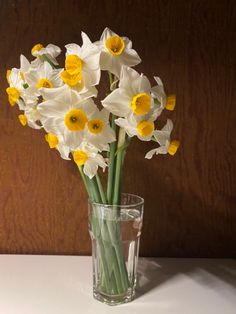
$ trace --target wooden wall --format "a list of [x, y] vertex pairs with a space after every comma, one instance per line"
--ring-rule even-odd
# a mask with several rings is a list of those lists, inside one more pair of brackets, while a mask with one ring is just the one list
[[146, 199], [145, 220], [141, 244], [141, 254], [146, 256], [227, 257], [236, 256], [236, 238], [235, 177], [236, 162], [235, 158], [236, 142], [235, 126], [236, 118], [236, 42], [235, 38], [236, 24], [236, 1], [216, 0], [177, 0], [173, 1], [127, 0], [59, 1], [0, 0], [0, 142], [0, 253], [90, 254], [90, 241], [87, 229], [87, 197], [74, 162], [63, 161], [56, 152], [50, 150], [44, 140], [43, 133], [20, 125], [17, 120], [18, 110], [9, 106], [5, 91], [6, 86], [5, 75], [6, 69], [14, 66], [18, 67], [20, 53], [30, 57], [30, 49], [36, 43], [53, 43], [62, 47], [71, 42], [81, 43], [80, 32], [84, 31], [94, 40], [98, 40], [104, 28], [108, 26], [121, 35], [125, 35], [132, 39], [134, 48], [138, 51], [143, 61], [138, 70], [146, 73], [150, 78], [154, 75], [159, 75], [165, 83], [166, 91], [177, 95], [177, 106], [174, 113], [166, 113], [165, 117], [171, 117], [175, 124], [174, 135], [181, 140], [181, 147], [176, 157], [160, 156], [149, 161], [144, 159], [145, 152], [153, 147], [150, 143], [132, 142], [126, 163], [125, 191], [142, 195]]

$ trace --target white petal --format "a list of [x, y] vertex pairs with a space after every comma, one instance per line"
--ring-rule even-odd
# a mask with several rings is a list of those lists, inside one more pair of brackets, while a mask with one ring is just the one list
[[83, 170], [86, 175], [91, 179], [96, 175], [98, 169], [98, 165], [95, 160], [89, 158], [87, 162], [85, 164]]
[[24, 71], [24, 73], [28, 71], [30, 67], [30, 63], [27, 58], [23, 55], [21, 55], [20, 58], [20, 68], [23, 73]]
[[67, 44], [65, 47], [67, 51], [66, 54], [66, 56], [69, 55], [73, 54], [80, 55], [81, 51], [81, 49], [79, 45], [73, 43], [71, 44]]
[[63, 119], [57, 118], [46, 118], [42, 116], [41, 118], [41, 122], [43, 126], [43, 127], [47, 133], [52, 133], [58, 135], [62, 135], [64, 131], [65, 128]]
[[97, 164], [103, 169], [103, 172], [107, 166], [106, 162], [105, 161], [105, 160], [102, 155], [98, 154], [97, 153], [96, 160]]
[[135, 127], [131, 124], [130, 124], [128, 120], [123, 118], [119, 118], [115, 120], [115, 123], [122, 128], [124, 128], [127, 134], [131, 137], [134, 137], [132, 136], [137, 135], [137, 131]]
[[81, 31], [82, 42], [83, 40], [82, 48], [90, 45], [91, 44], [91, 40], [89, 38], [86, 33], [82, 32]]
[[145, 92], [149, 94], [151, 90], [151, 86], [149, 81], [146, 76], [142, 75], [140, 75], [136, 80], [132, 81], [131, 82], [134, 95], [143, 92]]
[[113, 59], [112, 55], [107, 52], [103, 52], [102, 50], [100, 57], [100, 64], [101, 70], [110, 71], [112, 68], [113, 63]]
[[101, 36], [101, 39], [99, 39], [103, 42], [105, 42], [109, 37], [113, 36], [117, 36], [117, 34], [115, 33], [107, 27], [106, 27], [103, 32]]
[[[98, 84], [100, 80], [100, 77], [101, 73], [99, 65], [100, 55], [98, 54], [94, 54], [84, 59], [85, 61], [84, 66], [82, 70], [82, 75], [83, 75], [85, 71], [90, 77], [90, 84], [88, 84], [93, 86]], [[86, 82], [85, 80], [85, 84], [86, 86]]]
[[65, 102], [56, 101], [50, 100], [43, 102], [38, 105], [38, 110], [40, 113], [42, 115], [48, 118], [56, 118], [61, 117], [63, 120], [65, 115], [65, 114], [68, 110], [68, 106], [66, 106]]
[[60, 47], [57, 46], [52, 44], [48, 44], [46, 47], [47, 51], [47, 53], [51, 55], [51, 56], [55, 58], [56, 57], [61, 53], [61, 51]]
[[173, 122], [169, 119], [167, 119], [167, 123], [166, 124], [162, 129], [162, 131], [166, 131], [170, 133], [171, 133], [171, 132], [173, 128]]
[[124, 117], [128, 115], [129, 114], [131, 110], [130, 105], [131, 100], [130, 97], [125, 94], [125, 92], [121, 93], [120, 89], [116, 89], [110, 94], [102, 101], [102, 105], [110, 112], [120, 117]]
[[168, 152], [168, 148], [167, 150], [165, 146], [160, 146], [162, 147], [159, 147], [155, 149], [149, 151], [145, 156], [145, 158], [150, 159], [152, 158], [154, 154], [158, 155], [159, 154], [167, 154]]
[[67, 146], [72, 150], [76, 150], [76, 149], [81, 143], [83, 139], [84, 133], [83, 131], [72, 131], [68, 130], [65, 126], [64, 137], [64, 141]]
[[72, 160], [69, 157], [70, 150], [69, 147], [61, 143], [60, 142], [57, 146], [58, 151], [59, 151], [62, 158], [66, 160]]
[[120, 76], [120, 80], [119, 87], [124, 88], [122, 89], [127, 89], [127, 86], [130, 86], [132, 82], [137, 81], [135, 80], [139, 79], [140, 75], [138, 72], [131, 68], [126, 66], [122, 66]]
[[134, 66], [140, 63], [141, 61], [140, 57], [134, 49], [125, 49], [123, 53], [120, 56], [121, 64], [123, 65], [130, 66]]

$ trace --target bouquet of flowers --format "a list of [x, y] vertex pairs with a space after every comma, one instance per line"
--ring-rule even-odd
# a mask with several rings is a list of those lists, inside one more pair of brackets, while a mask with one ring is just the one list
[[[146, 76], [135, 71], [132, 67], [140, 63], [141, 59], [132, 47], [132, 42], [126, 37], [121, 37], [106, 27], [99, 41], [93, 43], [86, 34], [82, 32], [82, 45], [70, 44], [65, 46], [66, 50], [64, 68], [59, 67], [57, 57], [62, 52], [60, 48], [52, 44], [45, 46], [37, 43], [31, 50], [34, 60], [30, 62], [25, 56], [20, 55], [20, 68], [14, 68], [7, 71], [7, 79], [9, 86], [6, 90], [11, 107], [17, 104], [22, 112], [19, 116], [19, 121], [23, 126], [27, 125], [35, 129], [42, 129], [46, 131], [45, 138], [50, 148], [57, 150], [63, 159], [69, 160], [73, 159], [77, 165], [91, 201], [96, 203], [117, 206], [121, 205], [121, 177], [125, 154], [131, 141], [135, 137], [142, 141], [151, 141], [157, 146], [145, 154], [146, 159], [150, 159], [155, 155], [168, 153], [173, 156], [178, 149], [179, 141], [170, 139], [173, 123], [169, 118], [166, 124], [161, 130], [155, 128], [155, 122], [164, 109], [169, 110], [174, 110], [176, 100], [175, 95], [166, 96], [162, 81], [158, 76], [154, 77], [155, 85], [151, 86], [150, 82]], [[113, 279], [116, 284], [112, 285], [106, 277], [105, 256], [101, 262], [103, 266], [101, 284], [107, 292], [121, 293], [129, 286], [126, 272], [122, 263], [122, 253], [120, 248], [111, 262], [115, 265], [118, 260], [118, 269]], [[94, 103], [98, 93], [96, 86], [100, 83], [101, 71], [108, 71], [109, 87], [106, 97], [98, 104]], [[106, 190], [99, 175], [99, 167], [104, 171], [108, 167]], [[106, 225], [110, 233], [110, 242], [113, 225]], [[126, 282], [123, 286], [119, 287], [119, 282]], [[116, 277], [119, 272], [121, 281]]]

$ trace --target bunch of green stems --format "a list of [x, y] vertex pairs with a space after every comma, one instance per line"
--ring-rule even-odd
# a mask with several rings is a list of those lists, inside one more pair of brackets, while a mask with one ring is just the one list
[[[105, 292], [119, 294], [124, 293], [130, 286], [123, 252], [121, 234], [121, 229], [119, 223], [119, 219], [115, 219], [118, 214], [118, 210], [121, 200], [122, 169], [126, 151], [129, 144], [130, 138], [126, 136], [124, 129], [120, 128], [117, 130], [115, 122], [116, 117], [111, 114], [111, 125], [113, 129], [118, 136], [118, 140], [110, 144], [110, 149], [108, 155], [108, 166], [107, 189], [106, 193], [98, 172], [91, 180], [83, 173], [83, 166], [79, 167], [80, 173], [87, 191], [91, 204], [95, 203], [95, 207], [103, 204], [112, 206], [112, 210], [115, 214], [114, 219], [107, 220], [100, 217], [98, 210], [91, 220], [91, 225], [93, 230], [93, 234], [97, 235], [95, 239], [99, 248], [99, 253], [102, 271], [102, 285]], [[109, 72], [110, 86], [113, 82], [113, 77]]]

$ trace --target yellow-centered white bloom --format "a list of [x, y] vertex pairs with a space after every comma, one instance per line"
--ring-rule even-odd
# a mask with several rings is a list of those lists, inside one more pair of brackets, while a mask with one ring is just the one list
[[108, 28], [105, 28], [101, 37], [100, 41], [96, 42], [101, 51], [100, 65], [102, 70], [106, 70], [116, 75], [119, 79], [120, 75], [121, 68], [123, 65], [128, 66], [134, 66], [141, 62], [141, 60], [136, 51], [132, 47], [132, 42], [126, 37], [121, 37], [112, 31]]
[[[84, 99], [79, 95], [70, 90], [68, 90], [63, 93], [60, 93], [56, 99], [52, 98], [45, 101], [38, 105], [38, 109], [41, 115], [41, 121], [44, 128], [46, 132], [51, 133], [57, 135], [62, 135], [64, 143], [72, 150], [73, 150], [80, 145], [84, 137], [86, 131], [86, 127], [87, 123], [97, 108], [92, 99]], [[42, 89], [42, 95], [44, 99], [44, 92]]]
[[99, 151], [108, 150], [109, 150], [109, 148], [108, 144], [116, 140], [116, 136], [115, 133], [110, 126], [109, 121], [109, 113], [106, 109], [102, 109], [100, 112], [97, 108], [96, 110], [90, 118], [86, 126], [86, 132], [84, 140], [85, 141], [96, 147]]
[[40, 121], [41, 116], [37, 109], [37, 105], [31, 107], [30, 106], [26, 106], [24, 112], [24, 114], [20, 114], [18, 117], [20, 122], [23, 126], [27, 125], [32, 128], [37, 129], [43, 128], [42, 127]]
[[115, 123], [119, 126], [125, 129], [125, 130], [129, 137], [137, 136], [140, 140], [145, 141], [150, 141], [153, 135], [155, 127], [153, 117], [152, 115], [146, 115], [141, 117], [139, 116], [135, 116], [132, 112], [128, 117], [124, 118], [119, 118], [115, 120]]
[[169, 119], [168, 118], [166, 125], [160, 130], [155, 130], [153, 134], [157, 143], [160, 145], [158, 148], [150, 150], [146, 155], [145, 158], [150, 159], [152, 158], [154, 154], [158, 155], [159, 154], [166, 154], [168, 153], [173, 156], [176, 152], [180, 144], [180, 142], [176, 140], [172, 141], [171, 142], [170, 135], [171, 133], [173, 128], [173, 124], [171, 120]]
[[[31, 52], [34, 57], [36, 57], [41, 60], [45, 60], [46, 59], [51, 62], [55, 65], [58, 65], [56, 58], [61, 52], [61, 49], [57, 46], [52, 44], [48, 44], [45, 48], [42, 44], [38, 43], [32, 47]], [[45, 56], [45, 58], [42, 57]]]
[[62, 158], [66, 160], [70, 160], [69, 156], [70, 152], [70, 148], [64, 143], [63, 138], [61, 135], [56, 135], [52, 133], [48, 133], [45, 135], [45, 139], [51, 149], [55, 149], [58, 150]]
[[25, 80], [31, 89], [32, 93], [33, 93], [37, 96], [41, 96], [41, 89], [43, 88], [47, 89], [54, 88], [62, 86], [63, 83], [60, 75], [62, 71], [62, 69], [53, 69], [49, 63], [47, 62], [43, 62], [36, 68], [34, 68], [29, 71], [25, 74]]
[[8, 99], [10, 103], [11, 106], [13, 106], [17, 103], [19, 107], [20, 110], [24, 110], [27, 105], [32, 106], [36, 103], [37, 103], [37, 98], [36, 96], [32, 94], [31, 89], [27, 88], [26, 89], [24, 77], [20, 69], [13, 68], [13, 69], [7, 72], [7, 79], [10, 86], [6, 89], [6, 91], [8, 95]]
[[154, 106], [154, 102], [151, 93], [151, 86], [149, 81], [146, 76], [140, 74], [133, 69], [128, 67], [122, 67], [120, 80], [119, 84], [119, 88], [116, 89], [105, 98], [102, 102], [103, 106], [110, 112], [117, 116], [122, 117], [127, 117], [132, 113], [138, 116], [143, 116], [149, 113]]
[[151, 93], [153, 97], [158, 112], [158, 116], [159, 116], [164, 108], [168, 110], [173, 111], [175, 107], [176, 101], [176, 97], [177, 96], [173, 95], [166, 96], [164, 89], [163, 83], [159, 77], [154, 77], [154, 78], [157, 83], [157, 85], [153, 87], [152, 86]]
[[97, 46], [92, 43], [86, 34], [82, 32], [81, 34], [83, 42], [82, 46], [72, 43], [65, 46], [66, 48], [65, 70], [62, 74], [62, 78], [65, 84], [73, 87], [78, 85], [82, 85], [82, 87], [88, 87], [93, 86], [98, 84], [100, 80], [100, 62], [99, 64], [100, 56], [100, 52]]
[[73, 153], [73, 158], [75, 162], [78, 166], [79, 167], [83, 166], [83, 172], [91, 179], [95, 176], [98, 170], [98, 167], [101, 167], [104, 172], [107, 165], [104, 158], [98, 151], [95, 147], [86, 143], [82, 143]]

